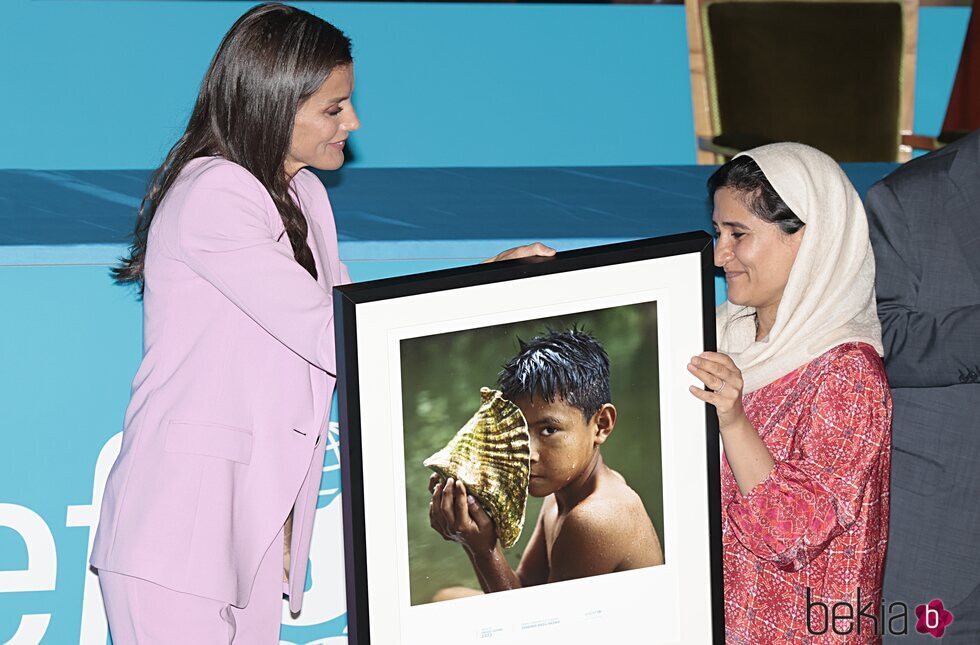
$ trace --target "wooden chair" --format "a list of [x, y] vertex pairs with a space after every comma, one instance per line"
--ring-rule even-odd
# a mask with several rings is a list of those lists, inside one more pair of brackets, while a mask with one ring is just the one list
[[699, 164], [718, 163], [745, 149], [776, 141], [796, 141], [815, 146], [842, 162], [871, 161], [905, 161], [911, 157], [911, 148], [902, 144], [902, 135], [911, 133], [913, 110], [918, 11], [917, 0], [686, 0], [693, 105]]

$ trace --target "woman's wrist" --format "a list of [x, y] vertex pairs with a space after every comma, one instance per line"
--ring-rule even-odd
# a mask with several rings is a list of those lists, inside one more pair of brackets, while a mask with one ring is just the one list
[[768, 477], [775, 465], [774, 458], [754, 427], [744, 414], [741, 418], [725, 427], [721, 432], [724, 449], [727, 459], [742, 495], [748, 495], [751, 490]]
[[730, 414], [730, 418], [725, 418], [729, 415], [719, 415], [719, 430], [723, 437], [728, 436], [742, 435], [748, 433], [757, 434], [755, 429], [743, 411], [739, 409], [739, 412]]

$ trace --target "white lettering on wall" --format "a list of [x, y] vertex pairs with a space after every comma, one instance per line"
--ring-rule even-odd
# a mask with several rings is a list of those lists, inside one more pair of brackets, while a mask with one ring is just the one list
[[104, 490], [109, 472], [121, 448], [122, 436], [121, 431], [109, 439], [103, 447], [98, 457], [93, 478], [92, 501], [90, 505], [74, 505], [67, 508], [66, 527], [89, 527], [88, 544], [84, 565], [86, 569], [83, 595], [81, 624], [79, 645], [103, 645], [107, 642], [108, 628], [101, 591], [97, 575], [88, 564], [95, 536], [95, 528], [98, 524]]
[[[53, 535], [42, 517], [32, 510], [22, 506], [6, 503], [0, 503], [0, 526], [12, 529], [23, 539], [27, 550], [27, 565], [25, 569], [17, 570], [0, 570], [0, 593], [46, 591], [55, 590], [57, 565], [57, 556]], [[17, 629], [13, 636], [7, 641], [7, 645], [34, 645], [40, 641], [46, 631], [51, 617], [50, 613], [22, 615]]]

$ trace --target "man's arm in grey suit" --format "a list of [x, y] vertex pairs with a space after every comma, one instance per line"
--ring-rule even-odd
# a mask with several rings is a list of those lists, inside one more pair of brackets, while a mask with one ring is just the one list
[[876, 291], [879, 317], [882, 327], [886, 370], [891, 387], [941, 387], [980, 380], [977, 368], [980, 363], [980, 305], [968, 305], [935, 312], [920, 311], [916, 309], [920, 278], [913, 266], [916, 240], [911, 239], [907, 214], [891, 187], [880, 181], [868, 193], [866, 203], [870, 232], [876, 263]]

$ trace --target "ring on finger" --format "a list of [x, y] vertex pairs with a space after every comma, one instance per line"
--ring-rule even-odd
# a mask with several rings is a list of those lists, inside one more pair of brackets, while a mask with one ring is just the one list
[[715, 391], [716, 394], [721, 393], [724, 389], [728, 383], [724, 380], [722, 380], [721, 386], [717, 389]]

